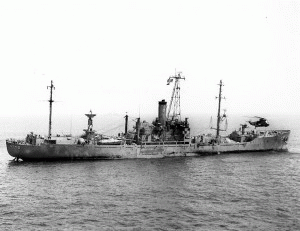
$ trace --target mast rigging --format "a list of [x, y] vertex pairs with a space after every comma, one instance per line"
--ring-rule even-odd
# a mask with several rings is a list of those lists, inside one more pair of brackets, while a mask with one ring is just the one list
[[[210, 128], [216, 130], [216, 138], [219, 138], [220, 134], [220, 131], [226, 131], [228, 126], [227, 120], [226, 109], [224, 109], [224, 111], [223, 115], [220, 114], [221, 108], [221, 100], [226, 98], [222, 96], [222, 86], [224, 86], [222, 82], [222, 80], [221, 79], [219, 84], [216, 85], [219, 85], [219, 96], [215, 98], [217, 99], [218, 97], [218, 107], [217, 122], [217, 126], [216, 128], [212, 127], [212, 119], [211, 117], [210, 124]], [[225, 129], [221, 129], [220, 127], [221, 121], [222, 123], [225, 119]]]
[[[178, 119], [178, 121], [181, 121], [181, 117], [180, 100], [180, 79], [185, 79], [186, 78], [181, 76], [181, 72], [178, 72], [177, 75], [175, 70], [175, 74], [174, 76], [170, 76], [167, 82], [167, 86], [168, 85], [175, 79], [175, 81], [171, 98], [170, 104], [167, 115], [167, 119], [169, 120], [173, 120]], [[171, 116], [170, 114], [171, 112]]]

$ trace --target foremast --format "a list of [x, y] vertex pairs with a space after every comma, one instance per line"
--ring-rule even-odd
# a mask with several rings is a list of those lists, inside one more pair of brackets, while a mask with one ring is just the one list
[[53, 93], [53, 89], [55, 89], [54, 84], [53, 86], [53, 82], [51, 79], [51, 85], [46, 87], [48, 88], [47, 89], [51, 88], [50, 89], [50, 95], [49, 104], [50, 108], [49, 117], [49, 125], [48, 136], [48, 140], [51, 140], [52, 132], [51, 134], [52, 124], [52, 104], [54, 101], [52, 97]]
[[224, 86], [222, 82], [222, 81], [221, 79], [219, 85], [218, 83], [219, 87], [219, 96], [217, 97], [219, 102], [218, 103], [218, 110], [217, 119], [217, 123], [216, 138], [220, 137], [219, 136], [220, 130], [220, 122], [221, 118], [220, 113], [221, 106], [222, 92], [222, 86]]

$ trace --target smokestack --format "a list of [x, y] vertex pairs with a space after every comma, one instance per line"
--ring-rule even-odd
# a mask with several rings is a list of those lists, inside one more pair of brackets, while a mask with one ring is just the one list
[[158, 116], [159, 124], [160, 122], [162, 126], [165, 126], [166, 122], [166, 115], [167, 103], [164, 99], [161, 101], [159, 101]]

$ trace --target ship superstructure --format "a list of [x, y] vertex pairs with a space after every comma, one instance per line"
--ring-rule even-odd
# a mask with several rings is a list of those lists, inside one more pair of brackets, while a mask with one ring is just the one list
[[31, 160], [68, 159], [88, 159], [92, 158], [103, 159], [147, 158], [157, 158], [177, 156], [193, 156], [237, 152], [268, 151], [268, 150], [287, 151], [287, 143], [290, 132], [289, 130], [269, 130], [259, 131], [255, 129], [250, 132], [245, 130], [246, 126], [243, 126], [237, 131], [232, 132], [229, 136], [220, 136], [220, 123], [226, 116], [225, 112], [221, 117], [220, 110], [221, 110], [222, 88], [223, 84], [220, 80], [219, 89], [219, 99], [217, 119], [216, 135], [201, 135], [190, 137], [190, 126], [187, 118], [181, 120], [180, 101], [180, 80], [185, 79], [179, 72], [173, 76], [169, 77], [168, 84], [174, 82], [172, 94], [169, 107], [166, 101], [162, 100], [158, 102], [158, 115], [151, 124], [138, 118], [133, 130], [128, 130], [128, 115], [125, 116], [125, 132], [114, 137], [106, 136], [102, 134], [98, 134], [93, 128], [93, 118], [97, 115], [92, 113], [85, 114], [88, 118], [87, 129], [84, 129], [84, 134], [79, 137], [54, 138], [51, 134], [52, 114], [52, 103], [54, 102], [52, 98], [53, 83], [51, 80], [50, 93], [49, 133], [46, 139], [41, 136], [32, 133], [28, 134], [25, 140], [20, 140], [8, 139], [6, 142], [8, 153], [16, 159]]

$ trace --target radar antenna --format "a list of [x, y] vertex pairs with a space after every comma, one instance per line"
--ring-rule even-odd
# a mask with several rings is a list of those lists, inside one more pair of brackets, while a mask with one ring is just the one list
[[92, 111], [91, 109], [89, 114], [85, 114], [88, 118], [88, 125], [87, 129], [84, 129], [84, 131], [88, 132], [92, 132], [93, 130], [93, 117], [97, 116], [95, 115], [97, 114], [93, 114]]
[[97, 116], [95, 115], [97, 114], [93, 114], [91, 109], [89, 114], [85, 114], [88, 118], [88, 125], [87, 129], [82, 130], [86, 132], [86, 140], [89, 142], [90, 141], [93, 136], [94, 138], [95, 131], [93, 129], [93, 117]]
[[183, 76], [181, 76], [181, 72], [176, 73], [176, 69], [175, 71], [175, 75], [174, 76], [170, 76], [168, 80], [167, 81], [167, 85], [170, 85], [171, 81], [172, 83], [175, 78], [175, 81], [171, 98], [170, 104], [167, 115], [167, 119], [169, 120], [173, 120], [177, 119], [180, 121], [181, 121], [181, 117], [180, 100], [180, 79], [184, 79], [185, 81], [185, 77]]

